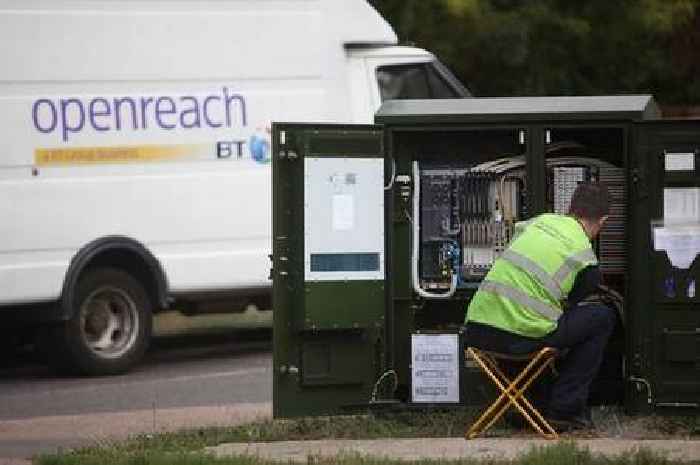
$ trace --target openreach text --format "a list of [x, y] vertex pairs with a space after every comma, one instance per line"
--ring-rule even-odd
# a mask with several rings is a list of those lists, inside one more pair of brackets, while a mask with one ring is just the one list
[[68, 141], [71, 135], [90, 129], [101, 132], [129, 130], [145, 130], [149, 128], [171, 130], [178, 128], [193, 129], [205, 127], [216, 128], [247, 125], [246, 102], [244, 97], [223, 87], [220, 93], [207, 95], [143, 96], [96, 97], [88, 99], [71, 97], [54, 99], [46, 98], [37, 99], [32, 106], [32, 117], [34, 126], [37, 131], [47, 134], [57, 132], [61, 134], [63, 141]]

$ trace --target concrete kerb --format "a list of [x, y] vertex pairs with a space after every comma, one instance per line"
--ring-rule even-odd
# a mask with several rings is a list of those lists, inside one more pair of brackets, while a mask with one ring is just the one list
[[[551, 445], [555, 442], [533, 438], [519, 438], [515, 439], [495, 438], [476, 439], [467, 441], [461, 438], [426, 438], [420, 439], [343, 440], [286, 441], [262, 443], [245, 443], [223, 444], [205, 449], [217, 456], [252, 456], [282, 462], [307, 462], [309, 456], [332, 457], [346, 454], [406, 460], [433, 459], [437, 460], [480, 459], [504, 459], [508, 460], [516, 458], [534, 446]], [[580, 439], [574, 441], [582, 448], [588, 448], [592, 453], [612, 457], [642, 449], [647, 449], [673, 460], [684, 461], [700, 461], [700, 441], [674, 439], [666, 440]]]

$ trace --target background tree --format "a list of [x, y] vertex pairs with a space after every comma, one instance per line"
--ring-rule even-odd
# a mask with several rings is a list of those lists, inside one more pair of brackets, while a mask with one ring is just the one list
[[662, 103], [700, 104], [700, 84], [695, 78], [700, 67], [700, 0], [589, 0], [583, 1], [557, 0], [372, 0], [371, 2], [395, 27], [400, 39], [434, 51], [477, 96], [540, 95], [579, 95], [633, 93], [654, 93]]

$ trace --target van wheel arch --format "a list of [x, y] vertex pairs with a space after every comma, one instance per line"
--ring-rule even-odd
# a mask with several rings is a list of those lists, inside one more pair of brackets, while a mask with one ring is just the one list
[[128, 370], [140, 360], [149, 344], [152, 328], [152, 312], [167, 306], [167, 282], [161, 266], [155, 258], [141, 243], [125, 237], [106, 237], [93, 242], [79, 251], [72, 260], [65, 279], [61, 302], [63, 317], [60, 323], [49, 328], [45, 342], [49, 361], [58, 371], [89, 375], [105, 375], [122, 373]]
[[150, 251], [141, 243], [133, 239], [122, 236], [108, 236], [96, 240], [88, 244], [78, 251], [71, 261], [64, 280], [60, 302], [62, 312], [64, 320], [71, 319], [75, 310], [75, 295], [77, 284], [84, 272], [91, 268], [100, 267], [110, 267], [120, 269], [132, 275], [143, 284], [153, 304], [154, 309], [167, 308], [169, 303], [167, 278], [160, 263]]
[[64, 373], [87, 375], [110, 375], [125, 373], [141, 360], [148, 347], [152, 331], [152, 303], [145, 289], [137, 279], [121, 269], [104, 267], [89, 267], [80, 277], [76, 290], [76, 308], [72, 317], [60, 324], [49, 327], [47, 341], [54, 350], [46, 353], [48, 361], [53, 368]]

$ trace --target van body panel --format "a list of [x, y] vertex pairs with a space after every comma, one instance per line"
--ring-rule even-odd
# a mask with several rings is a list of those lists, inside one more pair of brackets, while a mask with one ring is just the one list
[[9, 136], [0, 140], [0, 299], [0, 306], [60, 299], [70, 262], [86, 244], [104, 237], [121, 236], [136, 240], [155, 256], [166, 276], [171, 295], [252, 288], [270, 289], [268, 256], [271, 250], [270, 121], [370, 122], [380, 103], [375, 66], [409, 62], [426, 62], [435, 58], [428, 52], [410, 47], [398, 47], [392, 27], [365, 1], [288, 0], [284, 1], [229, 0], [194, 2], [181, 0], [133, 2], [99, 1], [0, 0], [0, 125]]

